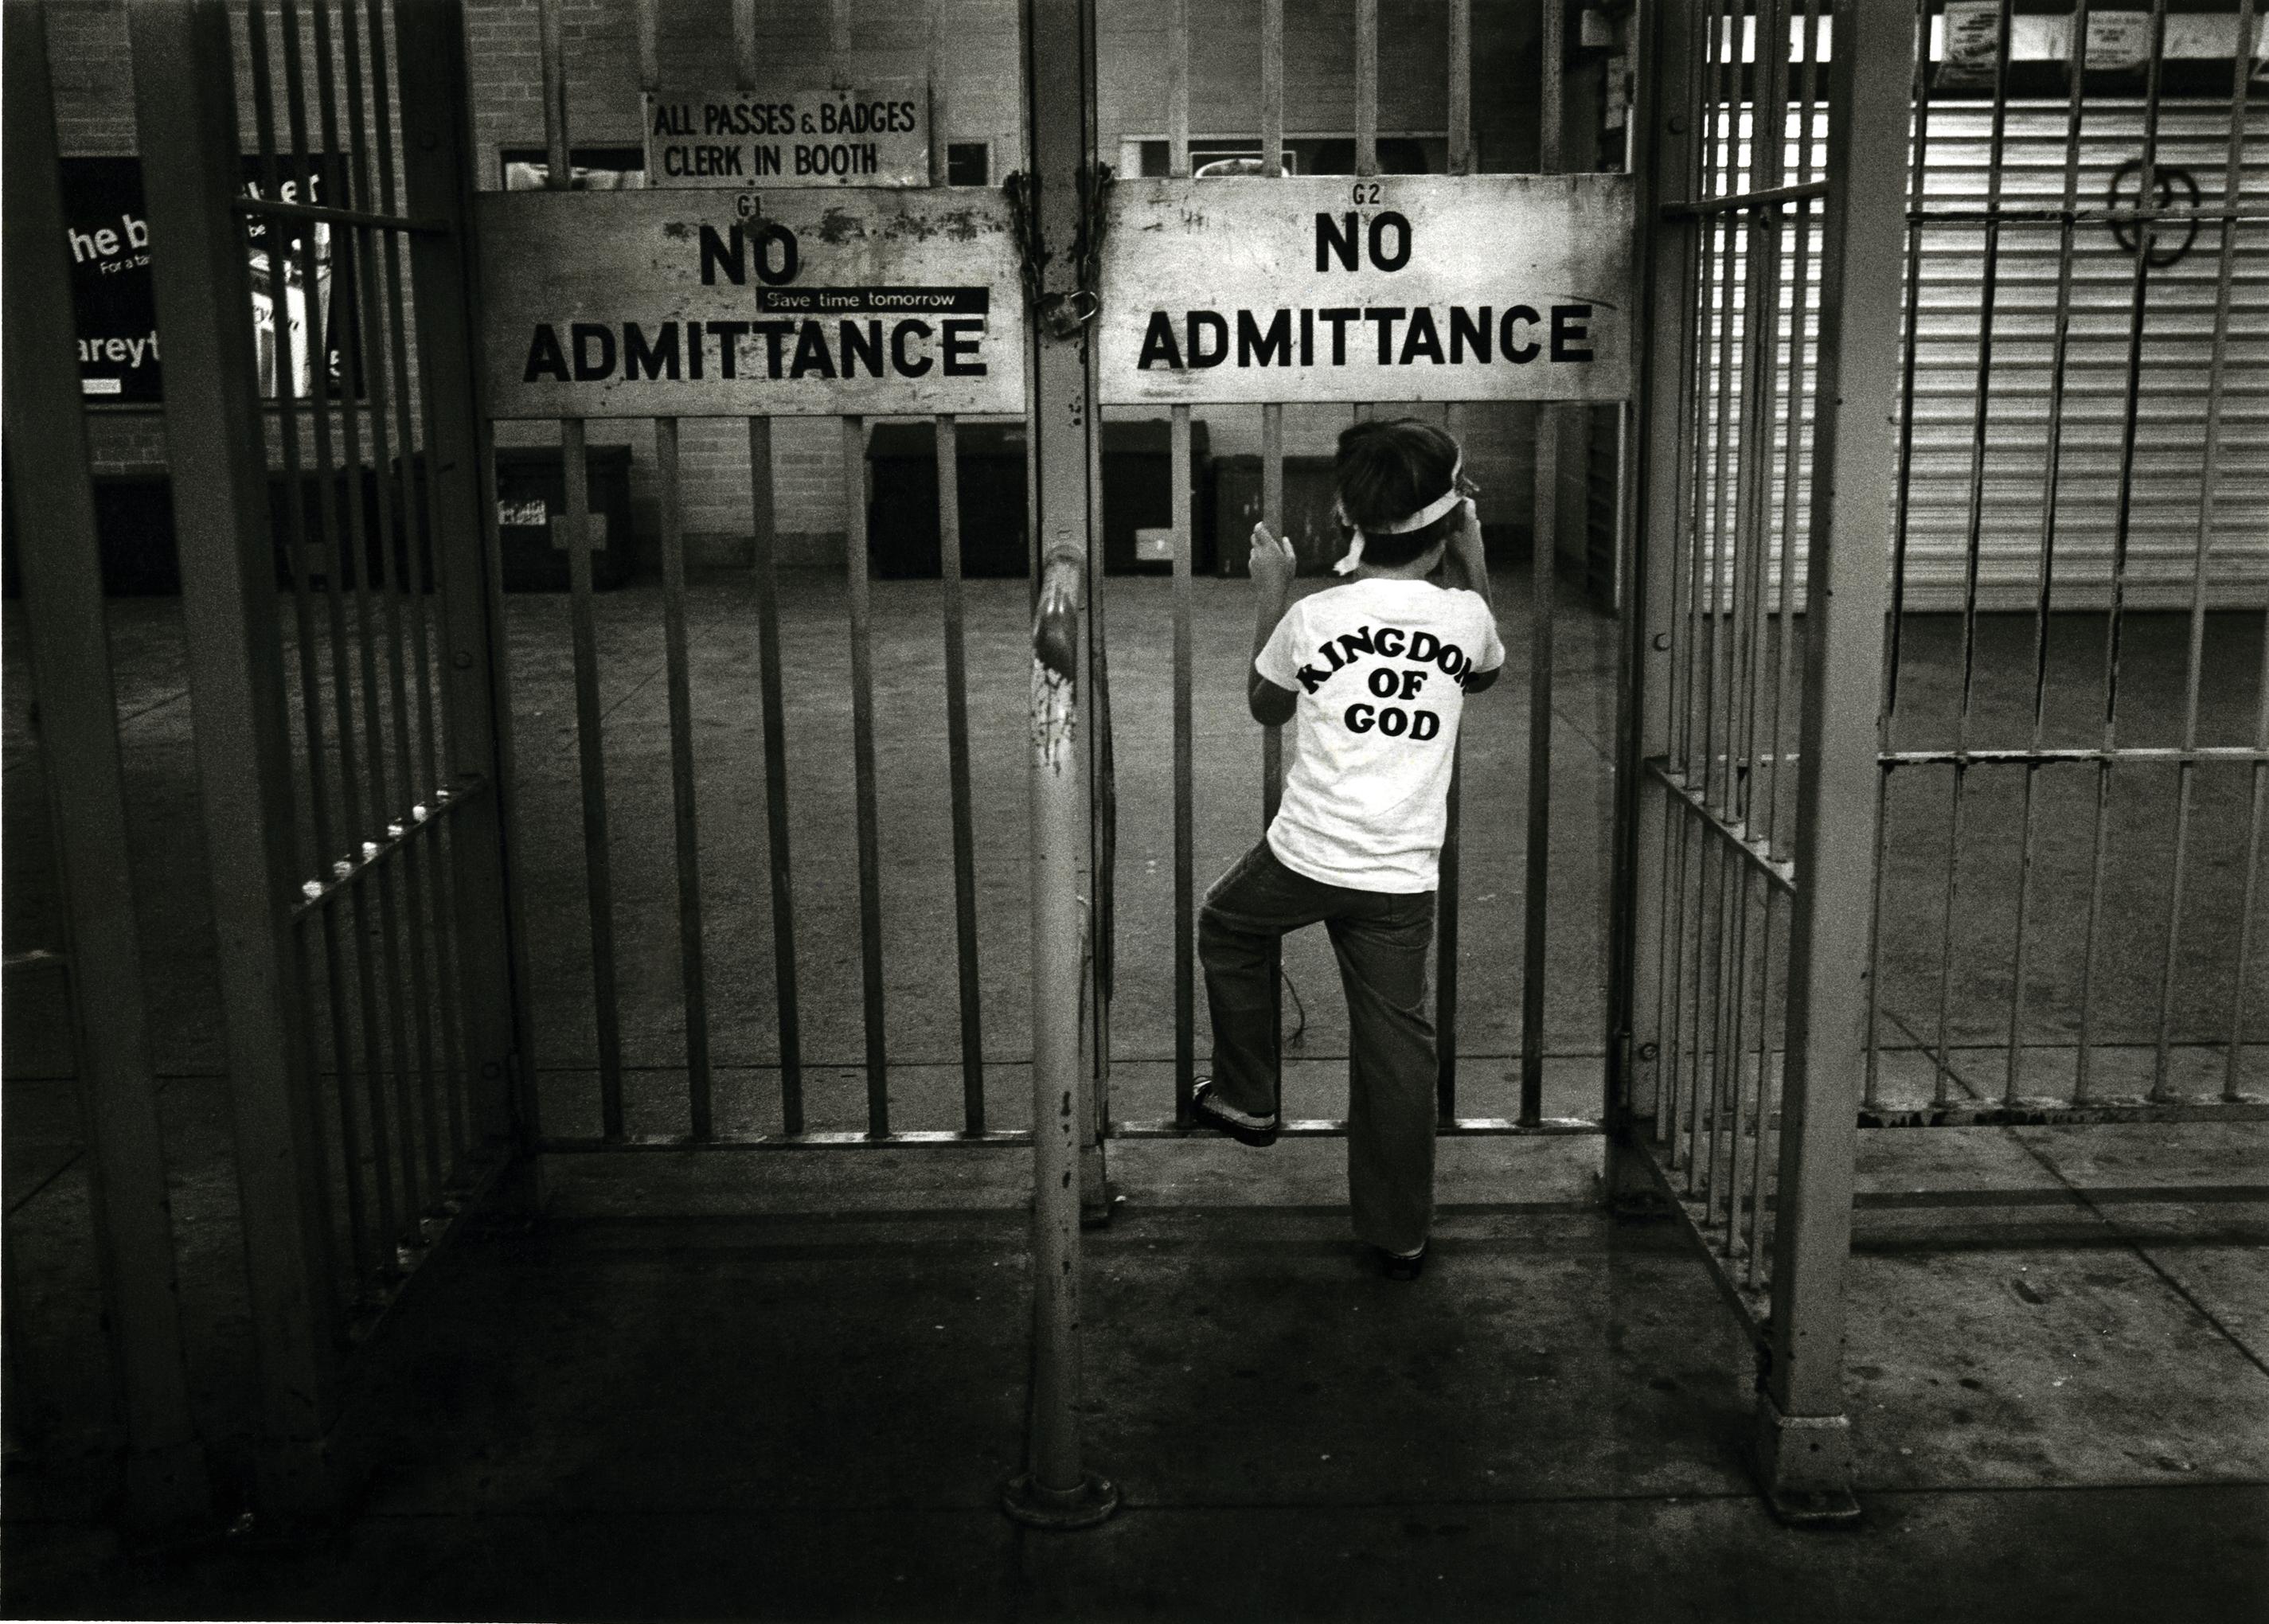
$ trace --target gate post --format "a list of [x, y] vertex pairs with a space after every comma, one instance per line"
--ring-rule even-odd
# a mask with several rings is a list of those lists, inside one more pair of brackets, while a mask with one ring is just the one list
[[1644, 146], [1635, 170], [1643, 330], [1632, 416], [1638, 434], [1622, 579], [1627, 582], [1619, 677], [1617, 771], [1605, 1154], [1601, 1193], [1608, 1203], [1656, 1203], [1661, 1198], [1632, 1137], [1658, 1115], [1662, 1034], [1659, 1030], [1665, 839], [1668, 816], [1666, 788], [1644, 766], [1670, 749], [1674, 589], [1684, 451], [1690, 435], [1689, 397], [1699, 222], [1669, 215], [1663, 205], [1689, 200], [1696, 175], [1700, 82], [1694, 9], [1674, 0], [1653, 8], [1652, 33], [1641, 43], [1639, 99], [1630, 128]]
[[1033, 633], [1031, 742], [1034, 1197], [1031, 1245], [1034, 1346], [1026, 1470], [1004, 1486], [1002, 1507], [1015, 1520], [1038, 1527], [1076, 1528], [1100, 1523], [1119, 1503], [1115, 1485], [1083, 1467], [1077, 1413], [1081, 1389], [1080, 1144], [1083, 1096], [1080, 870], [1089, 843], [1077, 734], [1080, 707], [1079, 612], [1091, 544], [1090, 336], [1079, 296], [1083, 269], [1075, 253], [1095, 153], [1095, 0], [1023, 0], [1022, 26], [1028, 136], [1027, 197], [1045, 257], [1032, 322], [1031, 393], [1027, 403], [1038, 514], [1035, 543], [1040, 560]]
[[1893, 432], [1899, 380], [1906, 170], [1887, 156], [1907, 151], [1916, 42], [1914, 12], [1902, 0], [1851, 0], [1837, 10], [1829, 79], [1829, 123], [1818, 365], [1820, 380], [1806, 597], [1805, 705], [1800, 737], [1796, 891], [1791, 921], [1788, 1030], [1768, 1357], [1757, 1419], [1755, 1464], [1777, 1512], [1794, 1521], [1856, 1516], [1843, 1383], [1844, 1291], [1850, 1243], [1858, 1101], [1871, 988], [1868, 947], [1877, 823], [1878, 736], [1893, 505], [1897, 476]]
[[204, 1520], [213, 1510], [205, 1451], [190, 1408], [164, 1155], [150, 1053], [128, 843], [115, 692], [102, 594], [84, 408], [70, 343], [72, 318], [43, 5], [5, 6], [6, 268], [5, 433], [11, 447], [8, 493], [18, 523], [42, 769], [48, 783], [67, 922], [66, 958], [81, 1109], [91, 1154], [91, 1210], [125, 1447], [125, 1508], [129, 1525], [155, 1532]]
[[532, 1081], [520, 1077], [525, 978], [516, 974], [516, 945], [525, 941], [507, 860], [514, 787], [500, 564], [493, 535], [484, 420], [477, 394], [477, 277], [471, 252], [471, 145], [462, 0], [400, 0], [395, 11], [406, 212], [447, 226], [410, 238], [421, 379], [427, 410], [427, 473], [442, 630], [442, 687], [450, 779], [482, 779], [488, 791], [456, 811], [451, 846], [457, 949], [478, 1126], [491, 1141], [533, 1133]]
[[259, 1378], [255, 1425], [259, 1505], [286, 1518], [329, 1513], [337, 1500], [324, 1441], [335, 1412], [337, 1349], [322, 1310], [329, 1291], [314, 1117], [297, 996], [292, 776], [268, 499], [265, 434], [254, 388], [251, 291], [236, 202], [240, 155], [229, 11], [224, 0], [132, 0], [129, 21], [138, 141], [144, 167], [157, 319], [166, 358], [164, 424], [177, 521], [196, 757], [205, 826], [230, 1077], [246, 1261]]

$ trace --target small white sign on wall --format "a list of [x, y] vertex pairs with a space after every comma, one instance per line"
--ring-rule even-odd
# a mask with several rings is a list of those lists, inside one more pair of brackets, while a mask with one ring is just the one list
[[1631, 189], [1626, 175], [1583, 174], [1121, 180], [1112, 188], [1098, 340], [1100, 398], [1108, 403], [1621, 400], [1630, 394]]
[[795, 86], [758, 91], [687, 90], [648, 92], [645, 98], [647, 184], [652, 188], [713, 188], [852, 186], [921, 187], [929, 184], [929, 104], [928, 85], [915, 79], [875, 80], [854, 87]]

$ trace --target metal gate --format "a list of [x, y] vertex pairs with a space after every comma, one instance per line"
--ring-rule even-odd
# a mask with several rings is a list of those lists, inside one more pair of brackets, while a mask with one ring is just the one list
[[[2258, 155], [2246, 151], [2255, 9], [2194, 23], [2199, 60], [2170, 68], [2164, 4], [2112, 70], [2081, 7], [2056, 39], [2010, 7], [1861, 3], [1822, 5], [1669, 4], [1656, 18], [1651, 347], [1641, 453], [1639, 602], [1631, 619], [1622, 1074], [1631, 1185], [1652, 1185], [1674, 1203], [1758, 1352], [1760, 1478], [1787, 1516], [1853, 1515], [1841, 1368], [1857, 1127], [2258, 1118], [2258, 1047], [2250, 1030], [2268, 682], [2251, 677], [2248, 624], [2208, 611], [2259, 603], [2260, 461], [2247, 435], [2264, 373], [2242, 336], [2262, 250]], [[2144, 910], [2159, 962], [2105, 977], [2113, 909]], [[2213, 153], [2219, 175], [2182, 196], [2161, 166]], [[2135, 609], [2183, 610], [2139, 625]]]
[[[238, 18], [215, 0], [136, 5], [129, 19], [159, 327], [165, 344], [165, 426], [181, 558], [188, 668], [258, 1395], [250, 1478], [225, 1493], [283, 1518], [328, 1510], [338, 1487], [326, 1455], [343, 1363], [507, 1159], [511, 1030], [498, 785], [504, 775], [491, 668], [492, 594], [473, 492], [480, 449], [469, 372], [462, 23], [453, 6], [259, 0]], [[42, 6], [9, 6], [9, 494], [24, 538], [26, 606], [69, 915], [71, 1025], [100, 1197], [96, 1226], [126, 1446], [129, 1517], [151, 1526], [203, 1520], [213, 1508], [206, 1445], [191, 1419], [129, 850], [118, 733], [66, 277]]]
[[[971, 680], [956, 418], [934, 419], [942, 584], [934, 624], [942, 639], [948, 809], [930, 835], [950, 856], [958, 1092], [950, 1126], [935, 1087], [909, 1111], [904, 1079], [941, 1068], [892, 1026], [883, 889], [917, 880], [891, 874], [883, 846], [889, 777], [876, 763], [876, 622], [868, 549], [870, 422], [841, 418], [844, 595], [783, 627], [782, 543], [772, 490], [785, 432], [761, 415], [739, 421], [661, 418], [610, 425], [653, 451], [667, 683], [654, 734], [667, 727], [670, 853], [625, 882], [622, 773], [639, 771], [609, 718], [602, 592], [594, 569], [588, 425], [573, 418], [558, 424], [573, 679], [574, 834], [584, 855], [581, 889], [543, 898], [545, 969], [522, 971], [522, 985], [558, 996], [557, 1021], [534, 1015], [528, 1125], [535, 1154], [1026, 1142], [987, 1089], [1005, 1063], [979, 949], [980, 832], [972, 799]], [[1190, 409], [1170, 413], [1173, 652], [1170, 682], [1173, 965], [1171, 1056], [1139, 1057], [1167, 1086], [1134, 1099], [1113, 1085], [1112, 1018], [1120, 869], [1113, 667], [1100, 546], [1080, 557], [1087, 844], [1079, 867], [1087, 920], [1075, 966], [1033, 963], [1035, 979], [1074, 978], [1083, 999], [1083, 1186], [1092, 1214], [1100, 1214], [1111, 1140], [1187, 1133], [1198, 1029], [1194, 912], [1201, 884], [1195, 827], [1211, 790], [1194, 768], [1194, 576], [1197, 536]], [[1530, 692], [1525, 782], [1491, 785], [1496, 797], [1526, 801], [1522, 953], [1517, 971], [1495, 972], [1488, 990], [1517, 1020], [1516, 1089], [1488, 1112], [1460, 1108], [1460, 910], [1456, 823], [1444, 857], [1437, 1006], [1441, 1129], [1449, 1133], [1597, 1133], [1596, 1111], [1544, 1104], [1556, 602], [1553, 547], [1536, 547], [1526, 619]], [[762, 827], [735, 836], [737, 874], [712, 857], [703, 831], [728, 816], [696, 745], [705, 696], [690, 663], [684, 447], [699, 443], [703, 473], [747, 478], [754, 665], [745, 696], [760, 712]], [[849, 747], [814, 757], [807, 773], [784, 696], [799, 675], [787, 645], [831, 619], [848, 639]], [[809, 826], [796, 801], [829, 793], [849, 756], [856, 910], [828, 910], [829, 934], [814, 933]], [[739, 937], [771, 972], [760, 999], [743, 1000], [736, 1042], [720, 1045], [714, 967], [721, 884], [768, 914], [768, 930]], [[564, 13], [539, 7], [547, 186], [580, 187]], [[1446, 168], [1455, 175], [1474, 169], [1471, 4], [1462, 0], [1446, 8]], [[1365, 0], [1354, 11], [1354, 171], [1380, 174], [1378, 7]], [[855, 927], [858, 995], [854, 1052], [815, 1048], [813, 956], [842, 962]], [[1260, 8], [1259, 172], [1284, 173], [1284, 7]], [[1166, 8], [1168, 173], [1191, 175], [1189, 8]], [[1260, 516], [1282, 533], [1285, 524], [1284, 405], [1262, 406]], [[1581, 409], [1546, 406], [1539, 413], [1534, 534], [1556, 533], [1558, 418]], [[648, 2], [635, 11], [643, 88], [661, 89], [662, 7]], [[760, 83], [757, 18], [736, 7], [732, 60], [743, 89]], [[1273, 811], [1281, 767], [1276, 729], [1266, 729], [1253, 835]], [[625, 1037], [625, 934], [643, 967], [641, 1032]], [[1035, 510], [1051, 480], [1039, 430], [1028, 441], [1025, 478]], [[1067, 227], [1067, 241], [1084, 232], [1111, 177], [1098, 166]], [[846, 61], [853, 48], [848, 5], [828, 7], [827, 47]], [[1089, 468], [1075, 495], [1102, 531], [1100, 468]], [[1292, 1118], [1294, 1135], [1340, 1134], [1337, 1118]], [[1548, 130], [1563, 124], [1556, 72], [1545, 74]], [[947, 183], [943, 130], [931, 139], [932, 185]], [[1038, 539], [1030, 545], [1035, 602], [1048, 565]], [[1076, 267], [1078, 297], [1096, 292], [1092, 263]], [[855, 1073], [858, 1095], [813, 1093]], [[1008, 184], [1053, 206], [1025, 175]], [[1559, 163], [1556, 132], [1543, 151], [1548, 170]], [[929, 19], [908, 30], [936, 43]], [[588, 987], [589, 1023], [574, 1007]]]

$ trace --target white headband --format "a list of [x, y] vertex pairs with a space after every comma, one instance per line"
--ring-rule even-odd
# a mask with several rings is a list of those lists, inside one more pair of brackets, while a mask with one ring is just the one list
[[[1403, 519], [1375, 526], [1377, 532], [1383, 535], [1405, 534], [1425, 528], [1450, 513], [1464, 498], [1458, 482], [1463, 468], [1461, 454], [1453, 466], [1450, 487], [1443, 495]], [[1360, 528], [1354, 528], [1348, 552], [1334, 565], [1335, 574], [1351, 574], [1361, 565], [1364, 548], [1365, 532]]]

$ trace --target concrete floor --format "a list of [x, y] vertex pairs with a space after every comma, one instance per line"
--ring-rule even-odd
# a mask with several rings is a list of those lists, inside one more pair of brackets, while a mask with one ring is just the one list
[[[558, 1158], [548, 1218], [469, 1232], [420, 1277], [405, 1309], [358, 1363], [341, 1441], [368, 1468], [366, 1495], [335, 1538], [271, 1549], [258, 1530], [174, 1556], [122, 1554], [100, 1523], [109, 1431], [60, 975], [11, 975], [4, 1037], [11, 1435], [0, 1484], [0, 1608], [15, 1616], [2258, 1618], [2269, 1607], [2269, 1185], [2263, 1133], [2245, 1126], [1879, 1133], [1862, 1140], [1849, 1369], [1866, 1527], [1851, 1537], [1799, 1535], [1773, 1525], [1740, 1464], [1748, 1356], [1696, 1260], [1662, 1227], [1618, 1226], [1586, 1200], [1598, 1141], [1455, 1140], [1445, 1148], [1443, 1247], [1415, 1288], [1397, 1289], [1363, 1271], [1341, 1207], [1340, 1147], [1290, 1140], [1265, 1154], [1225, 1144], [1127, 1141], [1113, 1152], [1119, 1215], [1090, 1241], [1090, 1446], [1128, 1510], [1083, 1536], [1016, 1532], [992, 1509], [1023, 1438], [1024, 1238], [1016, 1152]], [[204, 883], [174, 604], [114, 607], [193, 1389], [223, 1476], [240, 1467], [251, 1376]], [[959, 1121], [935, 587], [876, 583], [888, 993], [898, 1125]], [[729, 579], [699, 584], [693, 639], [704, 875], [722, 1122], [755, 1127], [776, 1118], [761, 773], [749, 600]], [[815, 1126], [861, 1126], [861, 1047], [844, 626], [839, 582], [793, 581], [787, 594], [798, 915]], [[676, 941], [657, 594], [644, 587], [601, 599], [611, 810], [633, 1131], [682, 1127]], [[563, 599], [515, 598], [510, 607], [547, 1127], [594, 1125], [587, 941]], [[1165, 595], [1161, 582], [1110, 583], [1121, 779], [1117, 1111], [1164, 1115], [1171, 1092], [1171, 812]], [[1563, 608], [1556, 712], [1548, 1110], [1595, 1108], [1613, 625]], [[981, 920], [994, 1116], [1023, 1119], [1024, 676], [1021, 583], [972, 583], [972, 660]], [[1518, 1041], [1523, 690], [1477, 703], [1467, 734], [1465, 1111], [1506, 1111]], [[1252, 838], [1260, 794], [1252, 730], [1237, 706], [1242, 584], [1201, 582], [1198, 806], [1201, 882]], [[13, 955], [57, 938], [15, 621], [6, 640], [6, 948]], [[2233, 790], [2202, 778], [2197, 907], [2182, 943], [2202, 991], [2178, 1005], [2178, 1055], [2227, 1009]], [[1894, 835], [1900, 894], [1917, 921], [1887, 957], [1887, 997], [1921, 1027], [1935, 1014], [1937, 919], [1927, 903], [1932, 836]], [[1298, 941], [1287, 955], [1311, 1019], [1288, 1082], [1295, 1111], [1334, 1111], [1344, 1030], [1327, 950]], [[2148, 930], [2119, 931], [2098, 1037], [2147, 1042], [2158, 1009]], [[2137, 617], [2129, 700], [2162, 720], [2180, 683], [2163, 677], [2179, 622]], [[2209, 723], [2248, 709], [2258, 631], [2216, 621]], [[2123, 919], [2150, 903], [2149, 807], [2117, 814], [2110, 850]], [[1908, 647], [1916, 693], [1938, 693], [1955, 651], [1925, 623]], [[2044, 971], [2028, 1031], [2055, 1063], [2066, 966]], [[1991, 1087], [1999, 1033], [1956, 1022], [1965, 1082]], [[2060, 818], [2039, 860], [2073, 870], [2085, 858], [2085, 822]], [[1969, 826], [2004, 864], [2012, 823], [1997, 802]], [[1982, 938], [2007, 911], [1987, 881], [1964, 881]], [[1965, 967], [1964, 1022], [2007, 992]]]

